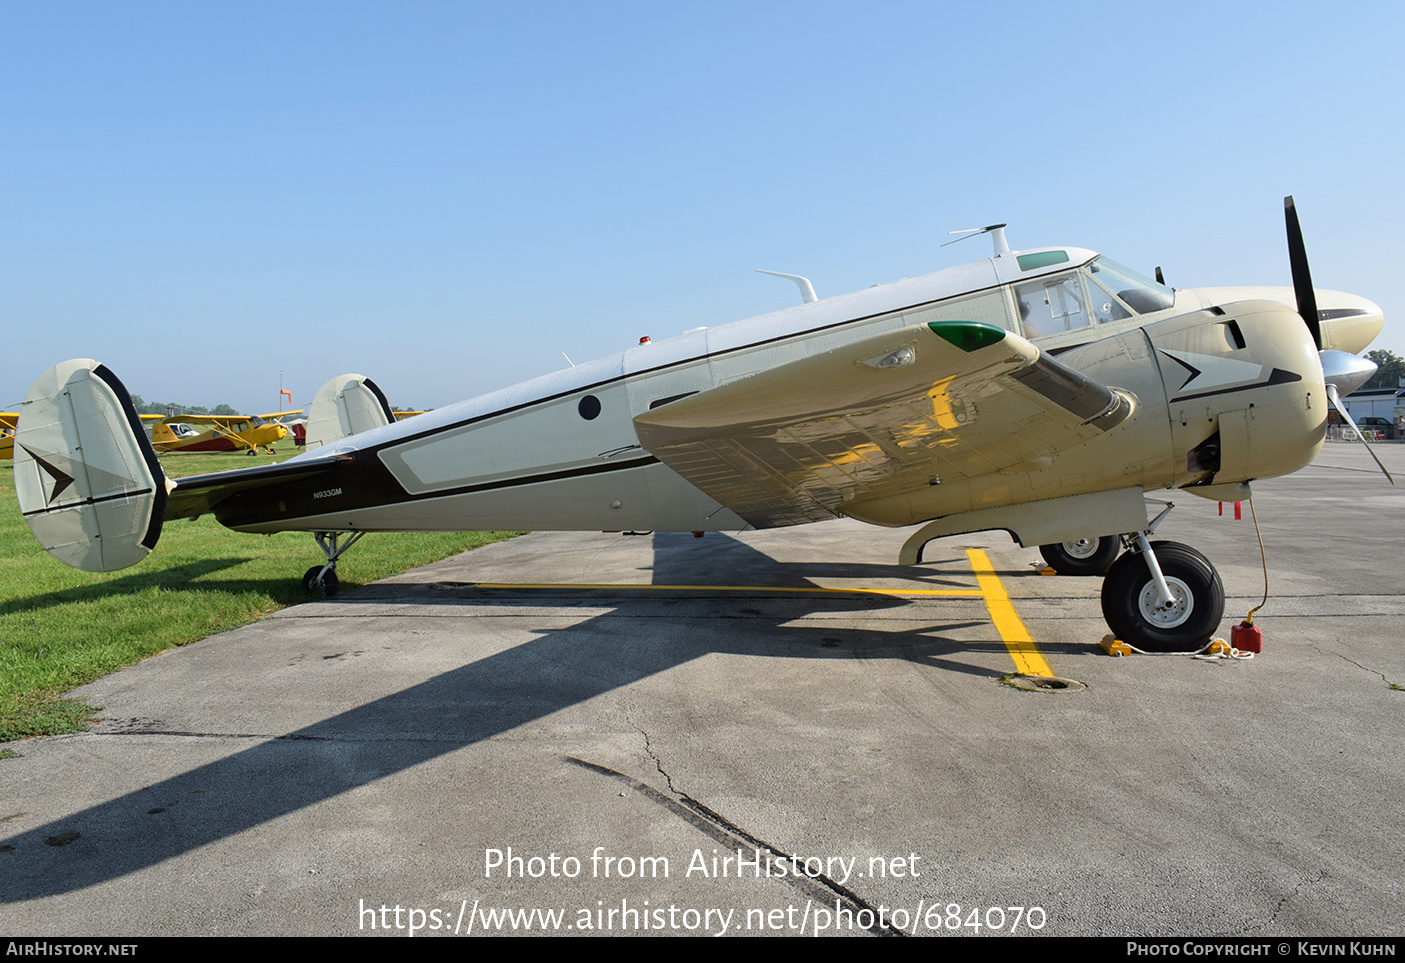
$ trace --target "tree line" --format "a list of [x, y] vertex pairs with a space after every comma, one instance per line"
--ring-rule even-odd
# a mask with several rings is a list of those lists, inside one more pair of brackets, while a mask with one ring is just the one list
[[145, 402], [140, 395], [132, 394], [132, 400], [138, 414], [179, 415], [237, 415], [241, 413], [227, 404], [221, 404], [212, 409], [201, 406], [191, 406], [174, 403]]
[[1405, 359], [1388, 350], [1377, 349], [1367, 352], [1365, 357], [1378, 365], [1378, 371], [1359, 390], [1390, 388], [1400, 387], [1402, 377], [1405, 378]]

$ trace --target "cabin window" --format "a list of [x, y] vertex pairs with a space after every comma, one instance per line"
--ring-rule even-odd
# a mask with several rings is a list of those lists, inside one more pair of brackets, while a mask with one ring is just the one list
[[1017, 262], [1022, 272], [1068, 262], [1069, 257], [1066, 251], [1054, 250], [1018, 255]]

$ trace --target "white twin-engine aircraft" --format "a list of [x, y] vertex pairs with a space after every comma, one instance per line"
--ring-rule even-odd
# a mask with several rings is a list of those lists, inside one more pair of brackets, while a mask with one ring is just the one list
[[851, 517], [882, 526], [916, 526], [900, 561], [916, 564], [927, 541], [946, 535], [1004, 528], [1022, 545], [1039, 545], [1060, 572], [1107, 574], [1101, 594], [1106, 620], [1118, 637], [1147, 649], [1190, 650], [1205, 645], [1223, 617], [1223, 587], [1210, 561], [1187, 545], [1152, 540], [1144, 491], [1177, 488], [1218, 501], [1248, 499], [1251, 480], [1290, 473], [1310, 463], [1323, 443], [1329, 405], [1367, 379], [1376, 366], [1357, 356], [1383, 328], [1382, 310], [1362, 297], [1313, 289], [1291, 198], [1286, 203], [1294, 288], [1171, 289], [1085, 249], [1008, 250], [1002, 225], [990, 228], [995, 257], [825, 300], [798, 276], [804, 304], [767, 315], [681, 334], [396, 423], [378, 388], [357, 375], [332, 380], [309, 413], [309, 452], [279, 464], [173, 480], [165, 477], [124, 387], [106, 367], [90, 360], [70, 360], [44, 373], [25, 398], [17, 435], [15, 479], [21, 509], [36, 539], [55, 557], [82, 570], [111, 571], [135, 564], [155, 547], [164, 521], [212, 512], [223, 525], [244, 532], [311, 531], [327, 558], [303, 578], [311, 590], [335, 591], [337, 558], [367, 531], [480, 529], [740, 531]]

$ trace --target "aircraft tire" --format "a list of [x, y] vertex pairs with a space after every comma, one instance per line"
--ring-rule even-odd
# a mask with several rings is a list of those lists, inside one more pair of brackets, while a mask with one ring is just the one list
[[305, 574], [302, 581], [304, 590], [312, 594], [330, 598], [338, 592], [339, 582], [335, 569], [330, 570], [317, 581], [323, 566], [314, 564]]
[[1121, 553], [1121, 540], [1115, 536], [1102, 536], [1041, 545], [1040, 552], [1047, 564], [1059, 574], [1082, 576], [1104, 574]]
[[1225, 602], [1223, 585], [1214, 567], [1201, 553], [1182, 543], [1159, 541], [1151, 544], [1165, 579], [1177, 602], [1168, 608], [1159, 605], [1155, 583], [1141, 552], [1127, 552], [1111, 566], [1103, 583], [1101, 601], [1105, 620], [1117, 638], [1145, 651], [1156, 652], [1193, 652], [1205, 647], [1222, 620]]

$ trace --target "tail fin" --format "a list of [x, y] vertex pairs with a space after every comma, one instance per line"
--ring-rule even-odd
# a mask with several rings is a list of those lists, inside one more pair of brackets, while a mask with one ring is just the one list
[[334, 378], [321, 387], [307, 410], [306, 447], [310, 450], [319, 446], [333, 443], [349, 436], [392, 423], [396, 420], [384, 395], [377, 385], [368, 378], [357, 374], [346, 374]]
[[164, 516], [168, 483], [126, 388], [108, 368], [90, 359], [75, 359], [53, 367], [37, 380], [24, 400], [16, 435], [14, 476], [19, 505], [32, 533], [47, 552], [65, 564], [87, 571], [114, 571], [140, 562], [157, 544]]

